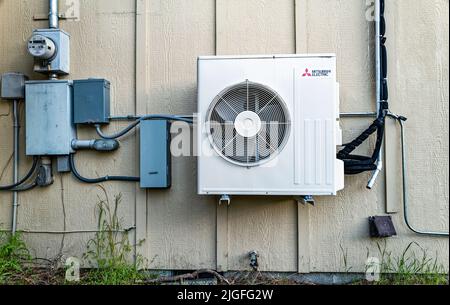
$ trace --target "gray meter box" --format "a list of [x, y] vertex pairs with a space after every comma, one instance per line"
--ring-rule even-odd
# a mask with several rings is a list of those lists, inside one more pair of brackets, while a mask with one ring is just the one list
[[104, 79], [88, 79], [84, 80], [74, 80], [74, 124], [108, 124], [110, 115], [110, 82]]
[[70, 73], [70, 38], [69, 34], [64, 31], [60, 29], [38, 29], [33, 31], [33, 34], [41, 35], [50, 39], [53, 41], [56, 47], [56, 53], [55, 57], [49, 60], [44, 60], [35, 58], [34, 71], [40, 73], [48, 74], [49, 73], [53, 73], [61, 75], [66, 75]]
[[48, 80], [44, 81], [26, 81], [26, 154], [32, 156], [38, 155], [43, 156], [47, 155], [51, 156], [68, 155], [74, 152], [71, 146], [72, 140], [76, 138], [76, 131], [73, 122], [73, 86], [72, 81], [64, 80]]
[[158, 189], [166, 189], [171, 187], [171, 163], [170, 142], [171, 138], [170, 129], [170, 122], [163, 120], [149, 120], [147, 121], [142, 121], [140, 129], [140, 166], [141, 188]]

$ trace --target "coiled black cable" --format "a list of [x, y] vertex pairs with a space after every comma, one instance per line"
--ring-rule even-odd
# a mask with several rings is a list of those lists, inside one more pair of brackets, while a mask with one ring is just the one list
[[31, 168], [25, 176], [20, 180], [16, 183], [9, 185], [4, 186], [0, 186], [0, 191], [13, 191], [13, 189], [18, 187], [20, 186], [33, 176], [33, 175], [35, 172], [39, 162], [39, 158], [35, 156], [33, 159], [33, 163]]
[[74, 157], [74, 153], [69, 156], [69, 161], [70, 169], [72, 173], [79, 181], [90, 184], [94, 184], [103, 182], [112, 181], [136, 182], [137, 182], [141, 181], [139, 177], [119, 176], [107, 176], [96, 178], [88, 178], [84, 177], [80, 174], [76, 168]]

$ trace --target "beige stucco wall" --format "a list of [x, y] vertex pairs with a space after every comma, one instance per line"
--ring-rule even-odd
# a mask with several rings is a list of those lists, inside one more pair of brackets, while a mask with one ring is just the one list
[[[104, 77], [112, 82], [112, 115], [158, 113], [186, 114], [196, 112], [196, 58], [200, 55], [334, 52], [338, 58], [338, 78], [341, 85], [341, 111], [362, 111], [374, 109], [373, 45], [373, 24], [366, 20], [367, 1], [357, 0], [120, 0], [80, 0], [80, 21], [61, 21], [61, 27], [71, 34], [71, 78]], [[399, 148], [396, 125], [389, 125], [387, 144], [387, 172], [382, 174], [374, 190], [365, 190], [368, 174], [345, 178], [346, 188], [335, 198], [318, 198], [316, 207], [300, 205], [290, 198], [234, 197], [230, 207], [217, 205], [217, 198], [196, 196], [196, 158], [174, 158], [173, 163], [173, 188], [168, 191], [142, 191], [135, 185], [115, 182], [103, 184], [110, 196], [121, 193], [124, 198], [120, 213], [125, 227], [137, 225], [136, 238], [144, 241], [138, 251], [147, 258], [151, 269], [196, 269], [205, 267], [224, 270], [242, 270], [248, 268], [247, 253], [253, 250], [259, 251], [261, 271], [344, 272], [343, 259], [346, 255], [351, 271], [363, 271], [367, 253], [377, 254], [377, 240], [368, 239], [367, 216], [384, 214], [386, 204], [391, 211], [399, 235], [386, 241], [387, 248], [398, 256], [413, 240], [425, 248], [448, 269], [449, 238], [420, 237], [409, 231], [402, 220]], [[392, 110], [409, 118], [406, 128], [410, 211], [413, 224], [422, 229], [448, 230], [449, 206], [449, 132], [448, 59], [449, 45], [448, 0], [387, 0], [390, 91]], [[96, 229], [95, 207], [102, 190], [97, 186], [80, 184], [69, 175], [56, 174], [54, 186], [20, 195], [19, 230], [64, 231], [64, 213], [66, 218], [65, 230]], [[0, 72], [22, 71], [34, 78], [41, 77], [31, 72], [31, 58], [26, 54], [25, 43], [33, 28], [46, 27], [47, 21], [34, 21], [33, 17], [47, 13], [47, 0], [0, 0]], [[138, 166], [135, 135], [122, 140], [121, 150], [111, 154], [83, 152], [76, 156], [84, 175], [136, 174]], [[90, 234], [44, 234], [25, 233], [26, 240], [40, 258], [54, 258], [62, 250], [63, 255], [81, 257]], [[2, 184], [10, 182], [11, 170], [12, 120], [8, 103], [0, 102], [0, 175]], [[344, 140], [350, 140], [371, 122], [366, 119], [343, 119]], [[11, 226], [11, 194], [0, 193], [0, 222], [4, 230]], [[95, 135], [90, 128], [79, 128], [79, 136], [86, 139]], [[370, 143], [360, 150], [366, 154], [374, 144]], [[118, 130], [122, 124], [114, 123], [107, 130]], [[22, 173], [28, 167], [22, 156]]]

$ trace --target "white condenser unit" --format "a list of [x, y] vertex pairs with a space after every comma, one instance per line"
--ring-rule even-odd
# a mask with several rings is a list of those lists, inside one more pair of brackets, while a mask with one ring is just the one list
[[198, 61], [198, 123], [197, 127], [198, 159], [198, 194], [237, 195], [293, 195], [297, 196], [322, 195], [334, 195], [344, 187], [344, 163], [336, 158], [337, 146], [342, 144], [342, 135], [339, 123], [339, 88], [336, 79], [336, 57], [331, 54], [317, 55], [231, 56], [200, 57]]

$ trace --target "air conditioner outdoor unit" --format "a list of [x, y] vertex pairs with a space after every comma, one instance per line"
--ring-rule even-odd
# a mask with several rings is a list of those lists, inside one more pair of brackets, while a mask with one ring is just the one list
[[236, 195], [334, 195], [344, 187], [344, 163], [336, 158], [337, 145], [342, 145], [342, 135], [339, 123], [339, 88], [336, 79], [336, 58], [333, 54], [313, 55], [240, 56], [200, 57], [198, 63], [198, 194]]

